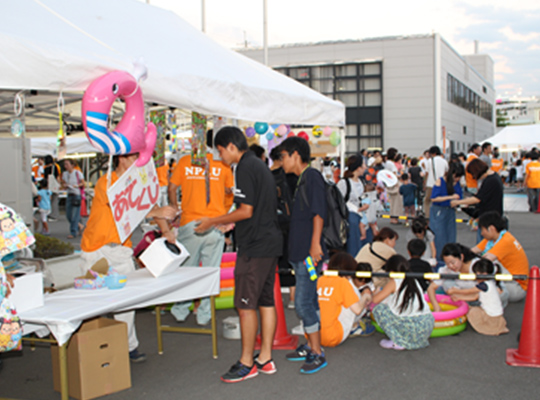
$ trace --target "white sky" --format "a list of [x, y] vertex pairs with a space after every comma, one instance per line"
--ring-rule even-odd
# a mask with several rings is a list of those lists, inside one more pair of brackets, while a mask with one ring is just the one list
[[[438, 33], [461, 54], [472, 54], [474, 50], [474, 40], [480, 40], [480, 53], [488, 53], [495, 61], [495, 84], [498, 95], [503, 97], [519, 95], [540, 97], [540, 1], [536, 0], [408, 0], [378, 0], [373, 1], [345, 0], [332, 0], [327, 3], [310, 0], [268, 0], [268, 46], [292, 43], [353, 39], [387, 36]], [[206, 0], [206, 33], [212, 39], [229, 48], [243, 47], [247, 39], [248, 46], [263, 46], [263, 0]], [[201, 30], [201, 0], [150, 0], [151, 4], [174, 12], [197, 28]]]

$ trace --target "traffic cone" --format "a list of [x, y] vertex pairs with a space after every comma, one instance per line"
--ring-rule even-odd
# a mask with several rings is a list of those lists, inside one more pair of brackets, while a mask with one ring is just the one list
[[533, 266], [530, 271], [529, 278], [529, 283], [523, 317], [519, 345], [518, 349], [507, 349], [506, 354], [506, 363], [511, 366], [534, 367], [540, 367], [540, 274], [538, 266]]
[[[298, 336], [292, 335], [288, 333], [284, 312], [280, 283], [278, 274], [276, 273], [274, 288], [274, 299], [277, 316], [277, 324], [276, 331], [273, 342], [272, 348], [276, 350], [293, 350], [297, 348], [298, 342]], [[261, 341], [260, 333], [257, 337], [255, 349], [260, 349]]]

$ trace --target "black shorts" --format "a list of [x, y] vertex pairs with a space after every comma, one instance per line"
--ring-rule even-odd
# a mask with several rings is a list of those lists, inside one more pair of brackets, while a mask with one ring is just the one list
[[235, 283], [234, 306], [240, 309], [256, 309], [259, 307], [274, 307], [274, 295], [273, 291], [277, 261], [277, 257], [267, 258], [257, 258], [242, 256], [237, 258], [234, 274]]

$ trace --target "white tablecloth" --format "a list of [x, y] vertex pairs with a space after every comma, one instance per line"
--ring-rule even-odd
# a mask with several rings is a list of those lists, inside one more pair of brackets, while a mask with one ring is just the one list
[[106, 288], [97, 290], [71, 289], [64, 290], [45, 295], [44, 306], [20, 313], [20, 317], [23, 322], [23, 334], [37, 332], [40, 336], [50, 331], [60, 345], [66, 343], [84, 320], [108, 313], [140, 308], [153, 305], [182, 301], [196, 298], [219, 294], [220, 286], [220, 268], [181, 267], [173, 273], [155, 278], [145, 268], [128, 275], [127, 285], [123, 289], [111, 290]]

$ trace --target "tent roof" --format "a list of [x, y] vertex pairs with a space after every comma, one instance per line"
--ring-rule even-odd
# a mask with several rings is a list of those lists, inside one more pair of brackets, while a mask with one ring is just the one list
[[498, 147], [502, 150], [507, 149], [529, 149], [535, 146], [540, 146], [540, 124], [534, 124], [532, 125], [508, 126], [493, 136], [483, 141], [492, 143], [492, 145]]
[[[35, 138], [31, 138], [31, 152], [32, 156], [40, 157], [48, 155], [56, 156], [57, 148], [57, 138], [53, 137], [37, 137]], [[96, 149], [90, 143], [86, 137], [66, 137], [66, 154], [83, 153], [95, 153]]]
[[94, 79], [109, 71], [121, 69], [135, 74], [139, 63], [147, 69], [148, 78], [140, 83], [146, 101], [194, 111], [209, 115], [273, 123], [345, 126], [345, 108], [342, 103], [332, 100], [309, 88], [261, 64], [219, 45], [173, 13], [135, 0], [70, 0], [18, 0], [4, 5], [0, 18], [0, 89], [21, 90], [43, 90], [55, 92], [83, 92]]

